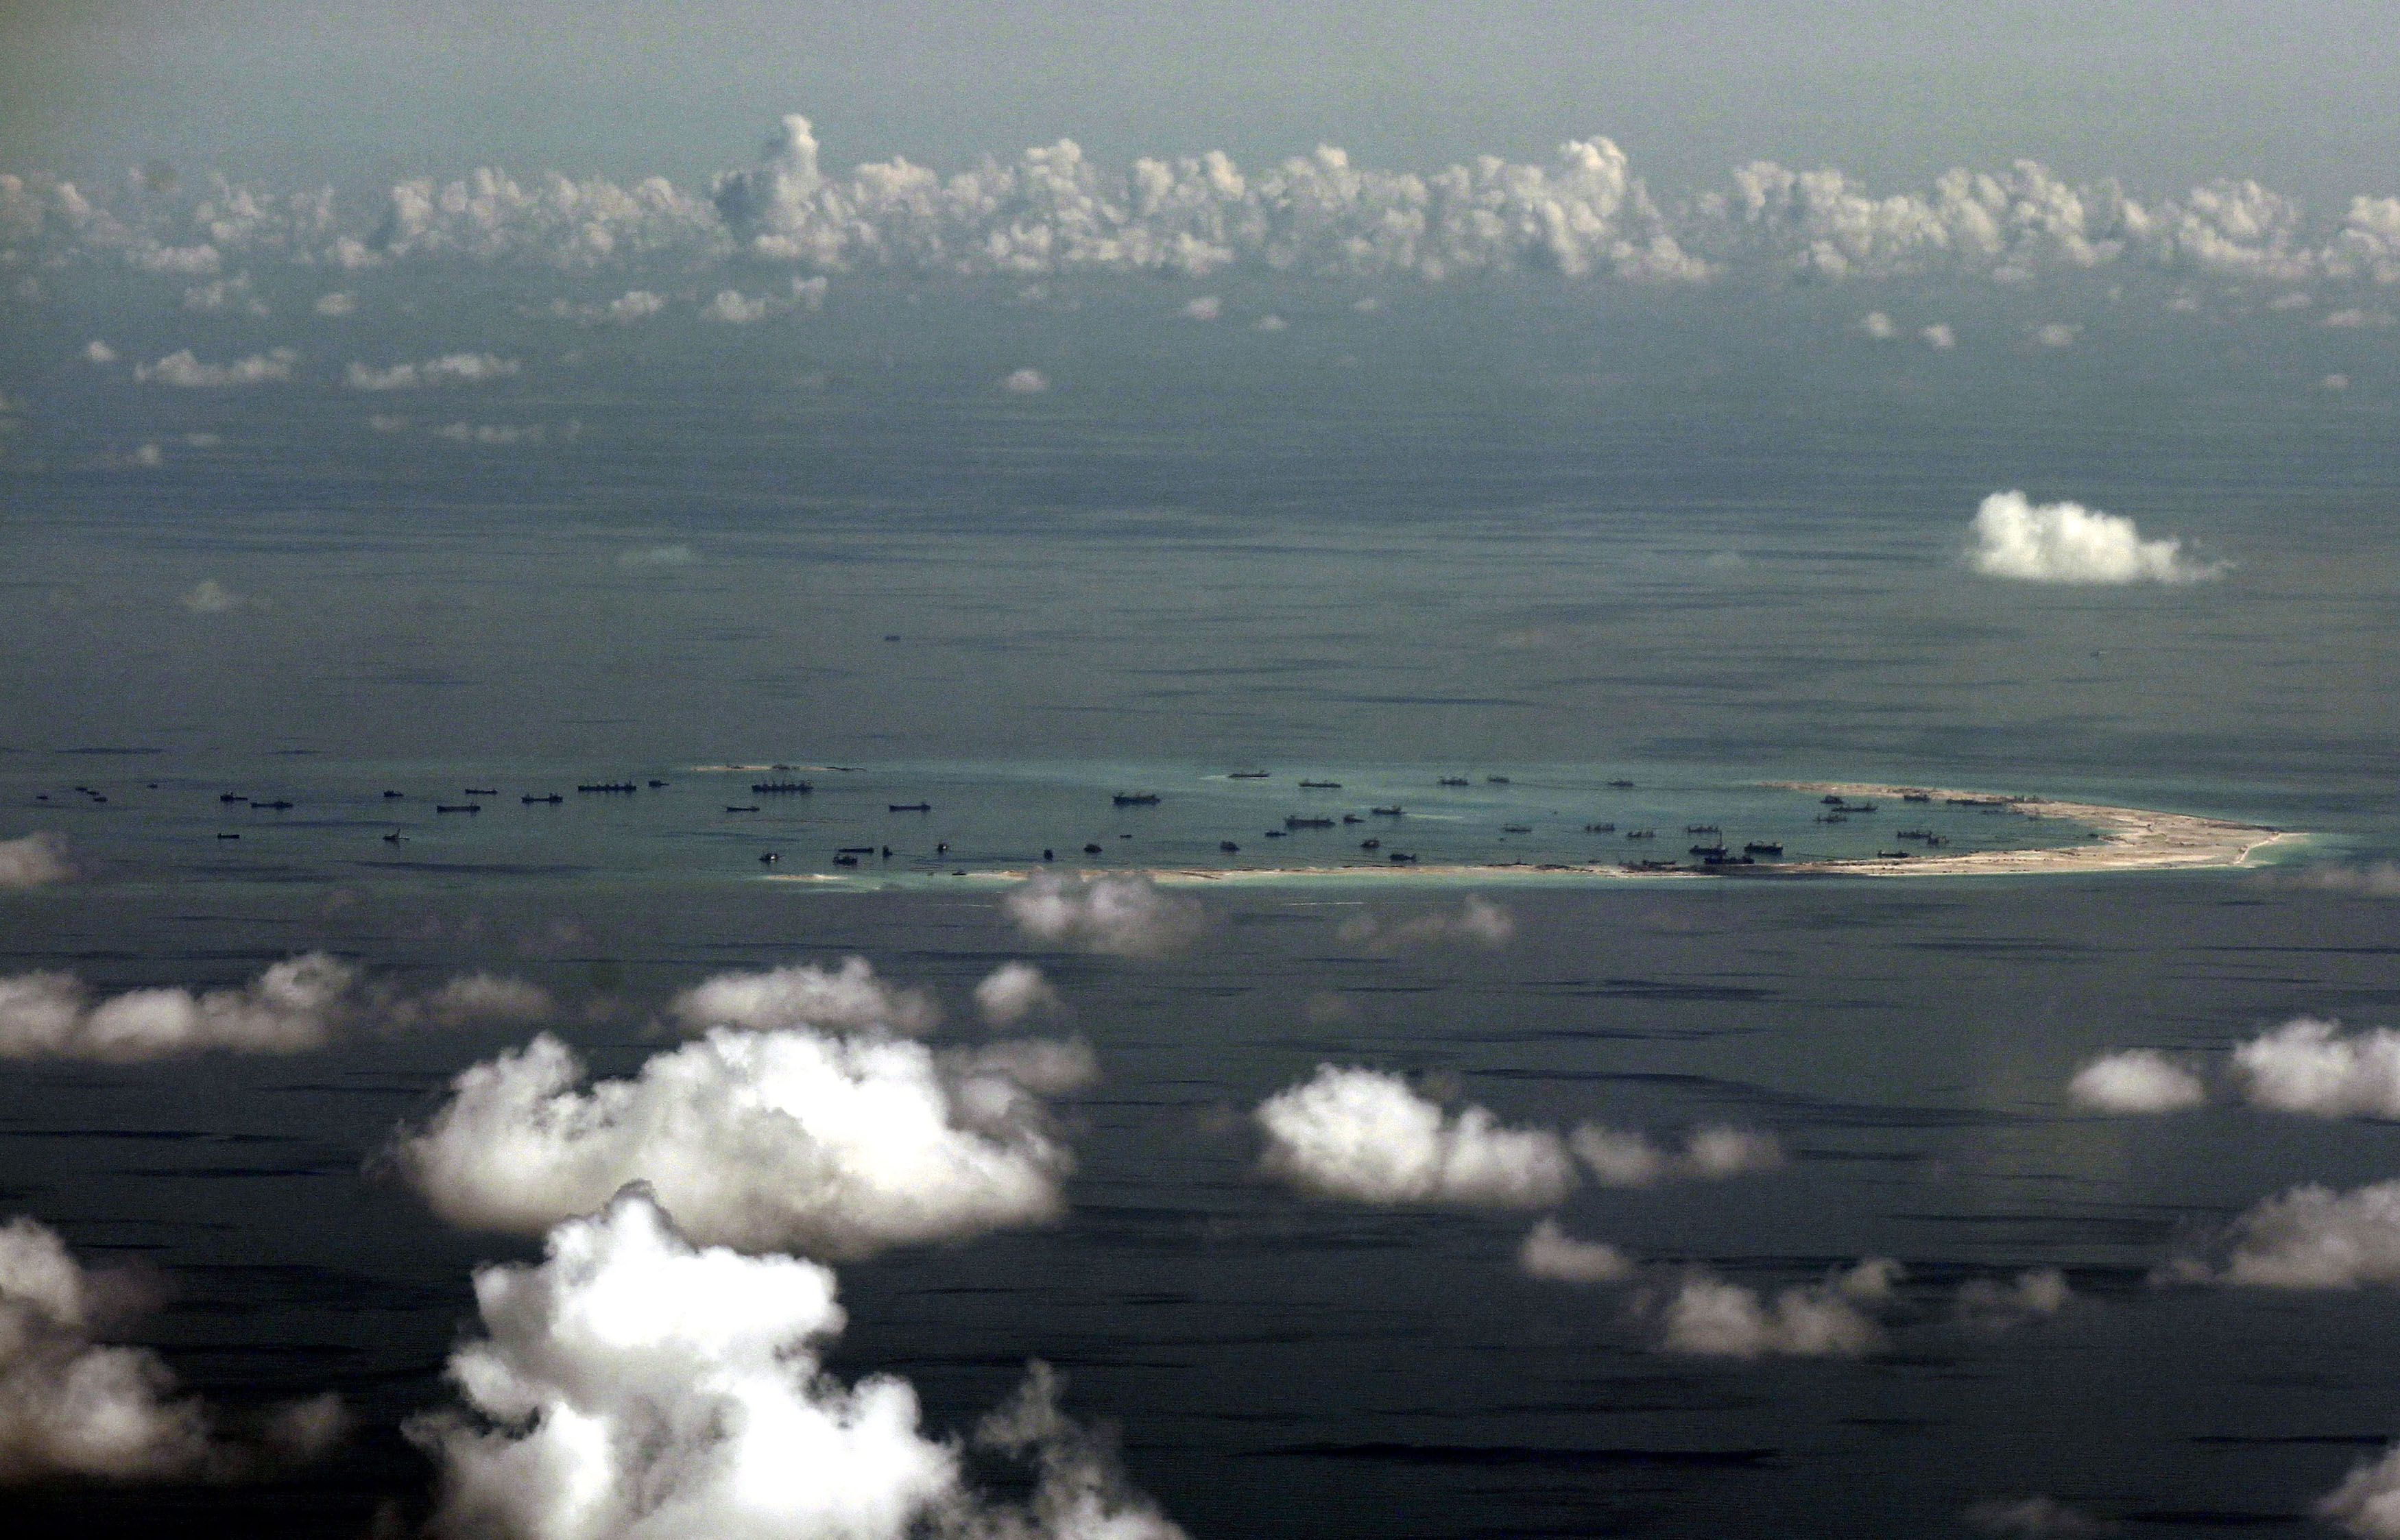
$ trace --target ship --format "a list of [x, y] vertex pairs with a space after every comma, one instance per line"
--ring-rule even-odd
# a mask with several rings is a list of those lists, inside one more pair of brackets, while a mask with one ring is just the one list
[[1337, 781], [1322, 780], [1301, 780], [1297, 784], [1303, 789], [1340, 789], [1343, 784]]
[[521, 802], [525, 804], [554, 804], [563, 803], [564, 797], [558, 794], [552, 794], [545, 796], [528, 795], [521, 796]]
[[1112, 804], [1119, 807], [1158, 805], [1161, 799], [1159, 795], [1154, 793], [1119, 793], [1112, 796]]
[[754, 794], [766, 795], [811, 795], [813, 790], [812, 784], [805, 781], [771, 781], [753, 784], [750, 788]]
[[1297, 815], [1287, 815], [1283, 820], [1286, 829], [1335, 827], [1335, 820], [1329, 817], [1307, 817]]
[[887, 811], [891, 812], [930, 812], [931, 807], [929, 802], [921, 801], [914, 804], [887, 804]]
[[638, 789], [631, 781], [622, 783], [606, 783], [579, 784], [577, 788], [579, 793], [634, 793]]
[[467, 804], [456, 805], [437, 804], [436, 809], [437, 813], [478, 813], [481, 810], [481, 804]]

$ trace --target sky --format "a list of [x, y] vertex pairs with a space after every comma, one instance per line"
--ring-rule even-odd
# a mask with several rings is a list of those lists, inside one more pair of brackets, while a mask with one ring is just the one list
[[86, 176], [152, 159], [289, 183], [460, 172], [477, 165], [682, 180], [747, 159], [762, 125], [798, 110], [819, 123], [831, 166], [900, 154], [944, 170], [1069, 136], [1103, 160], [1221, 148], [1246, 163], [1337, 143], [1370, 163], [1430, 167], [1483, 154], [1530, 160], [1567, 139], [1606, 133], [1627, 146], [1662, 187], [1697, 188], [1750, 158], [1840, 167], [1869, 181], [1920, 183], [1957, 164], [1991, 169], [2031, 157], [2078, 179], [2111, 174], [2155, 194], [2221, 176], [2257, 179], [2317, 199], [2375, 190], [2376, 172], [2400, 160], [2400, 60], [2389, 47], [2390, 7], [2371, 3], [2067, 4], [2007, 0], [1968, 7], [1737, 3], [1346, 5], [928, 3], [899, 7], [722, 0], [691, 5], [228, 0], [222, 4], [21, 0], [0, 10], [7, 104], [0, 108], [0, 166]]

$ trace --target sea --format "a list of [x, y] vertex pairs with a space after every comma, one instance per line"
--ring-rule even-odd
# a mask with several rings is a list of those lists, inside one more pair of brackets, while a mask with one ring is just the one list
[[[2148, 293], [1658, 295], [1546, 284], [1393, 291], [1372, 308], [1293, 280], [1224, 283], [1229, 314], [1275, 313], [1281, 331], [1186, 325], [1168, 289], [858, 282], [808, 327], [660, 345], [549, 322], [522, 293], [463, 284], [406, 322], [532, 361], [495, 391], [372, 403], [328, 383], [183, 392], [99, 375], [75, 355], [99, 326], [146, 358], [191, 338], [229, 356], [268, 322], [100, 309], [72, 283], [0, 347], [17, 412], [0, 460], [0, 838], [62, 837], [74, 879], [0, 894], [0, 973], [73, 972], [96, 990], [236, 986], [283, 957], [323, 948], [404, 989], [480, 969], [539, 982], [597, 1075], [629, 1074], [661, 1048], [664, 1002], [714, 974], [856, 957], [935, 998], [966, 1041], [975, 983], [1010, 960], [1041, 967], [1102, 1076], [1057, 1103], [1077, 1163], [1057, 1223], [842, 1262], [839, 1376], [906, 1376], [933, 1432], [963, 1435], [1041, 1359], [1063, 1372], [1069, 1411], [1114, 1430], [1129, 1479], [1193, 1536], [1970, 1535], [2033, 1496], [2135, 1534], [2316, 1533], [2311, 1505], [2400, 1432], [2400, 1309], [2388, 1291], [2171, 1286], [2159, 1270], [2271, 1193], [2400, 1175], [2390, 1122], [2284, 1115], [2230, 1101], [2165, 1117], [2108, 1117], [2071, 1103], [2066, 1083], [2096, 1054], [2150, 1046], [2203, 1065], [2292, 1016], [2400, 1026], [2392, 636], [2400, 583], [2400, 383], [2383, 337], [2304, 334], [2230, 301], [2198, 320]], [[172, 1293], [130, 1336], [221, 1406], [339, 1390], [360, 1430], [326, 1465], [251, 1486], [39, 1483], [7, 1496], [16, 1533], [351, 1535], [403, 1530], [429, 1511], [435, 1474], [401, 1425], [456, 1398], [443, 1365], [474, 1326], [473, 1268], [539, 1258], [537, 1240], [451, 1229], [393, 1174], [393, 1140], [525, 1028], [359, 1038], [302, 1054], [0, 1063], [0, 1195], [97, 1264], [140, 1263]], [[1535, 1280], [1515, 1260], [1534, 1215], [1315, 1198], [1262, 1171], [1256, 1105], [1330, 1063], [1403, 1073], [1516, 1124], [1771, 1132], [1789, 1163], [1740, 1180], [1578, 1192], [1556, 1211], [1569, 1233], [1772, 1293], [1876, 1256], [1903, 1266], [1880, 1353], [1733, 1359], [1664, 1351], [1629, 1288]], [[1980, 877], [1430, 881], [1375, 864], [1609, 865], [1714, 839], [1782, 843], [1792, 858], [1870, 854], [1919, 818], [1962, 850], [2053, 842], [2061, 831], [1981, 807], [1887, 808], [1837, 827], [1790, 780], [1934, 785], [2197, 813], [2304, 833], [2255, 867]], [[2188, 586], [2047, 586], [1980, 578], [1961, 559], [1977, 500], [2011, 487], [2124, 514], [2228, 567]], [[1002, 907], [1022, 872], [1302, 871], [1188, 889], [1206, 923], [1166, 956], [1112, 956], [1026, 934]], [[1958, 1310], [1960, 1286], [2045, 1267], [2073, 1290], [2056, 1315], [1996, 1330]], [[1506, 911], [1506, 940], [1375, 947], [1350, 923], [1449, 913], [1471, 894]], [[1955, 351], [1876, 349], [1855, 331], [1864, 303], [1958, 326]], [[2065, 352], [2020, 340], [2032, 304], [2085, 327]]]

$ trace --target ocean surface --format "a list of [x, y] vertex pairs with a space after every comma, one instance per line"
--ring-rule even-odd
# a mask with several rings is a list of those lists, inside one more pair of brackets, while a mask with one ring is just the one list
[[[860, 956], [968, 1022], [975, 982], [1013, 958], [1047, 973], [1104, 1078], [1060, 1101], [1078, 1163], [1059, 1224], [841, 1264], [850, 1325], [831, 1367], [911, 1379], [932, 1429], [964, 1434], [1040, 1357], [1067, 1374], [1069, 1410], [1115, 1425], [1132, 1479], [1195, 1536], [1965, 1535], [1974, 1506], [2041, 1494], [2142, 1535], [2311, 1533], [2310, 1505], [2400, 1431], [2400, 1338], [2390, 1291], [2158, 1287], [2152, 1272], [2271, 1192], [2394, 1176], [2393, 1125], [2218, 1107], [2115, 1119], [2070, 1106], [2066, 1081], [2103, 1050], [2154, 1046], [2205, 1060], [2295, 1015], [2395, 1025], [2400, 906], [2359, 875], [2395, 854], [2390, 628], [2400, 584], [2392, 396], [2308, 393], [2326, 361], [2233, 326], [2200, 338], [2131, 317], [2067, 356], [1832, 356], [1857, 304], [1798, 294], [1766, 324], [1737, 307], [1452, 298], [1404, 327], [1275, 291], [1289, 334], [1157, 342], [1127, 318], [1165, 300], [1097, 289], [1083, 305], [869, 293], [803, 345], [743, 336], [709, 360], [581, 359], [386, 431], [338, 391], [139, 392], [69, 369], [91, 317], [38, 318], [4, 347], [23, 420], [0, 468], [7, 603], [0, 607], [0, 837], [62, 835], [76, 879], [0, 895], [0, 973], [73, 971], [96, 989], [230, 986], [315, 947], [409, 989], [480, 968], [539, 982], [598, 1074], [638, 1068], [667, 999], [715, 973]], [[389, 1168], [394, 1130], [430, 1116], [452, 1076], [530, 1033], [422, 1032], [294, 1055], [0, 1064], [0, 1192], [96, 1262], [140, 1260], [175, 1289], [139, 1331], [187, 1384], [234, 1408], [337, 1388], [361, 1413], [353, 1446], [321, 1471], [256, 1488], [48, 1485], [9, 1496], [22, 1532], [352, 1535], [424, 1513], [433, 1476], [398, 1425], [451, 1397], [441, 1365], [473, 1318], [470, 1269], [539, 1246], [443, 1225]], [[1739, 1180], [1579, 1193], [1558, 1211], [1570, 1233], [1771, 1290], [1878, 1255], [1904, 1264], [1887, 1351], [1861, 1358], [1704, 1358], [1659, 1351], [1619, 1287], [1535, 1281], [1513, 1259], [1534, 1216], [1309, 1199], [1261, 1175], [1253, 1107], [1328, 1062], [1412, 1073], [1513, 1123], [1771, 1131], [1791, 1163]], [[1505, 945], [1361, 946], [1343, 922], [1448, 911], [1471, 886], [1210, 889], [1198, 939], [1163, 958], [1102, 957], [1027, 937], [969, 871], [1372, 861], [1369, 837], [1433, 863], [1625, 861], [1642, 826], [1681, 857], [1693, 824], [1814, 854], [1872, 854], [1905, 819], [1970, 847], [2051, 838], [2012, 815], [1891, 807], [1840, 827], [1777, 778], [1963, 786], [2244, 819], [2312, 836], [2264, 870], [1492, 888], [1515, 926]], [[1957, 559], [1976, 498], [2011, 485], [2128, 514], [2235, 564], [2221, 583], [2058, 590], [1976, 580]], [[2054, 1317], [1995, 1331], [1959, 1315], [1961, 1284], [2060, 1267], [2074, 1297]], [[516, 296], [458, 294], [482, 345], [536, 348]], [[546, 428], [539, 442], [473, 443], [424, 431], [450, 419]], [[1051, 391], [1007, 398], [989, 381], [1032, 363]], [[205, 578], [239, 600], [215, 611], [177, 602]]]

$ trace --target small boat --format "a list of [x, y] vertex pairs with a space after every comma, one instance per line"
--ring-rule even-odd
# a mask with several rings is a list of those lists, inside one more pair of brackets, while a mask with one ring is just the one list
[[583, 784], [578, 785], [577, 790], [580, 793], [632, 793], [637, 790], [636, 786], [631, 782], [620, 783]]
[[1629, 840], [1651, 839], [1656, 838], [1656, 829], [1640, 829], [1628, 832], [1625, 838]]
[[1360, 849], [1370, 851], [1381, 849], [1381, 842], [1379, 838], [1370, 838], [1361, 842]]
[[1439, 779], [1438, 784], [1443, 786], [1466, 786], [1471, 784], [1467, 777], [1443, 777]]
[[1689, 853], [1708, 858], [1721, 858], [1728, 853], [1725, 846], [1720, 843], [1710, 845], [1694, 845], [1689, 848]]
[[930, 812], [931, 807], [929, 802], [922, 801], [913, 804], [887, 804], [888, 812], [912, 811], [917, 812]]
[[256, 809], [274, 811], [288, 811], [294, 806], [288, 798], [264, 802], [252, 801], [250, 805]]
[[1782, 855], [1784, 849], [1780, 842], [1758, 841], [1749, 841], [1744, 845], [1744, 853], [1751, 854]]
[[1268, 830], [1262, 832], [1262, 838], [1279, 838], [1287, 837], [1287, 831], [1281, 830]]
[[1924, 843], [1930, 847], [1938, 847], [1945, 845], [1949, 842], [1946, 838], [1939, 835], [1929, 834], [1924, 839]]
[[1489, 775], [1485, 778], [1487, 784], [1504, 785], [1512, 784], [1509, 777], [1497, 775]]
[[876, 847], [841, 847], [837, 853], [856, 855], [875, 853]]
[[404, 841], [403, 837], [398, 830], [380, 837], [382, 842], [397, 844]]
[[1584, 832], [1600, 833], [1607, 833], [1616, 832], [1617, 826], [1612, 822], [1587, 824], [1584, 827]]
[[1158, 794], [1151, 793], [1123, 794], [1112, 795], [1112, 804], [1119, 807], [1157, 805], [1161, 799]]
[[1088, 842], [1084, 847], [1084, 852], [1087, 854], [1097, 854], [1101, 853], [1103, 847], [1098, 843]]
[[1394, 863], [1415, 863], [1418, 858], [1414, 853], [1409, 852], [1394, 852], [1389, 853], [1388, 860]]
[[1712, 824], [1685, 825], [1684, 833], [1689, 834], [1716, 833], [1721, 832], [1720, 826]]
[[1391, 817], [1404, 816], [1404, 810], [1400, 805], [1397, 805], [1373, 807], [1369, 810], [1371, 814]]
[[1308, 780], [1302, 779], [1296, 784], [1302, 789], [1340, 789], [1343, 784], [1337, 781], [1322, 780]]
[[1627, 779], [1614, 779], [1605, 783], [1609, 787], [1618, 789], [1630, 789], [1636, 784], [1633, 781]]
[[839, 866], [855, 867], [858, 864], [858, 859], [855, 855], [842, 854], [838, 854], [833, 857], [833, 864]]
[[1268, 778], [1271, 772], [1261, 770], [1229, 772], [1228, 779], [1261, 779]]
[[1704, 855], [1704, 865], [1711, 867], [1736, 865], [1755, 865], [1756, 858], [1747, 853], [1737, 856], [1721, 851]]
[[750, 788], [754, 794], [768, 795], [809, 795], [812, 793], [812, 784], [803, 781], [772, 781], [754, 784]]
[[1846, 799], [1838, 794], [1829, 794], [1820, 798], [1821, 804], [1834, 807], [1839, 807]]
[[1311, 817], [1297, 815], [1287, 815], [1283, 822], [1287, 829], [1329, 827], [1335, 826], [1335, 820], [1329, 817]]
[[380, 794], [384, 799], [400, 799], [405, 797], [404, 793], [395, 790], [385, 790]]
[[776, 852], [761, 852], [757, 859], [761, 864], [770, 864], [779, 861], [780, 857]]
[[1501, 831], [1505, 833], [1525, 834], [1533, 832], [1531, 826], [1520, 825], [1504, 825]]
[[1879, 850], [1876, 853], [1878, 858], [1889, 859], [1899, 859], [1902, 860], [1910, 858], [1912, 852], [1903, 850], [1885, 851]]
[[1648, 872], [1680, 869], [1680, 863], [1672, 860], [1643, 859], [1637, 861], [1626, 863], [1626, 869]]
[[1876, 803], [1871, 801], [1855, 804], [1844, 802], [1835, 808], [1836, 811], [1846, 813], [1872, 813], [1877, 811]]
[[1903, 802], [1929, 803], [1933, 800], [1931, 794], [1923, 792], [1902, 792], [1902, 798]]
[[[220, 796], [220, 802], [228, 804], [246, 802], [250, 799], [242, 794], [226, 793]], [[386, 793], [387, 797], [398, 794]]]
[[97, 804], [106, 803], [108, 799], [105, 795], [95, 793], [88, 794], [89, 800]]
[[242, 837], [238, 833], [225, 833], [221, 832], [215, 837], [221, 840], [238, 840]]
[[528, 794], [521, 797], [521, 802], [525, 804], [561, 804], [564, 799], [560, 794], [552, 794], [545, 796], [537, 796]]
[[1359, 815], [1354, 814], [1345, 814], [1341, 821], [1345, 825], [1362, 823], [1363, 819]]
[[1232, 853], [1238, 852], [1240, 849], [1238, 844], [1230, 840], [1220, 840], [1219, 848], [1221, 852]]
[[462, 794], [470, 797], [498, 796], [497, 789], [466, 787], [462, 789]]
[[647, 782], [648, 786], [653, 789], [662, 788], [670, 784], [667, 781], [661, 779], [651, 779]]
[[756, 812], [761, 811], [757, 804], [750, 805], [725, 805], [724, 811], [729, 813]]
[[436, 813], [478, 813], [481, 810], [481, 804], [460, 804], [457, 805], [436, 804]]

